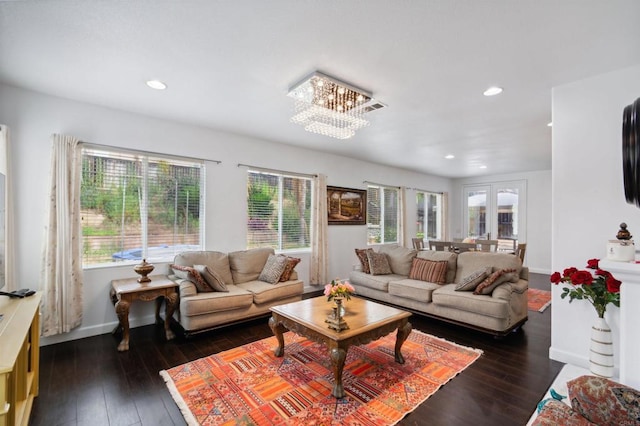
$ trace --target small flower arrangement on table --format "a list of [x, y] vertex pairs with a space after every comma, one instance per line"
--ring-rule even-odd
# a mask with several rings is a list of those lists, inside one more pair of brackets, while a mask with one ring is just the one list
[[351, 296], [355, 291], [354, 287], [347, 281], [340, 281], [339, 279], [335, 279], [325, 286], [324, 291], [324, 295], [327, 296], [327, 302], [337, 298], [343, 298], [350, 301]]
[[574, 267], [564, 269], [562, 276], [559, 272], [555, 272], [551, 275], [550, 280], [553, 284], [566, 283], [572, 284], [572, 287], [565, 287], [561, 296], [562, 299], [569, 297], [571, 302], [576, 299], [589, 301], [596, 310], [599, 318], [603, 318], [608, 304], [610, 303], [618, 307], [620, 306], [620, 288], [621, 282], [613, 277], [611, 273], [599, 268], [599, 259], [591, 259], [587, 261], [587, 268], [596, 271], [592, 274], [590, 271], [580, 270]]

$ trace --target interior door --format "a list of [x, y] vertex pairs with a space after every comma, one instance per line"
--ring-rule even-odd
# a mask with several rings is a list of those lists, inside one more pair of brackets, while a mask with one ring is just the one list
[[487, 200], [490, 200], [491, 189], [490, 185], [465, 186], [464, 191], [464, 230], [463, 238], [483, 239], [487, 239], [491, 231], [491, 226], [490, 219], [492, 215], [491, 210], [492, 204]]

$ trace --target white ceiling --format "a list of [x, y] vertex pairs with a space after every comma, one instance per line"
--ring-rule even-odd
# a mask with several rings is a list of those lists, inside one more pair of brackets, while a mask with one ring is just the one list
[[[0, 82], [58, 96], [185, 123], [189, 123], [447, 177], [459, 177], [551, 169], [551, 92], [553, 87], [640, 63], [640, 1], [636, 0], [399, 0], [337, 0], [139, 1], [50, 0], [46, 1], [0, 1]], [[302, 128], [289, 122], [294, 103], [286, 96], [287, 88], [317, 69], [369, 91], [388, 107], [370, 114], [371, 125], [347, 141], [306, 133]], [[153, 78], [163, 80], [169, 88], [162, 92], [149, 89], [143, 82]], [[491, 84], [504, 87], [503, 94], [489, 98], [481, 94]], [[451, 161], [442, 157], [450, 153], [457, 157]]]

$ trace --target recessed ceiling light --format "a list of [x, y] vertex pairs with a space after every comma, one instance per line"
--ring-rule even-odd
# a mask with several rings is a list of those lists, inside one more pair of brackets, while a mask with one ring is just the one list
[[481, 169], [485, 169], [488, 167], [485, 165], [480, 165], [479, 168]]
[[501, 93], [504, 90], [500, 87], [492, 86], [494, 87], [490, 87], [483, 92], [484, 95], [487, 96], [494, 96]]
[[158, 80], [148, 80], [146, 83], [148, 87], [158, 90], [163, 90], [167, 88], [167, 85], [164, 83]]
[[452, 159], [456, 157], [452, 154], [449, 154], [444, 157], [446, 159]]
[[548, 128], [549, 127], [552, 127], [553, 123], [554, 122], [551, 122], [547, 123]]

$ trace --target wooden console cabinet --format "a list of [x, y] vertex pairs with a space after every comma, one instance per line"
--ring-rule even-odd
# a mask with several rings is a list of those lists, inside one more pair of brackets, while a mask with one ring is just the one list
[[21, 299], [16, 298], [12, 299], [5, 296], [0, 296], [0, 313], [3, 317], [0, 321], [0, 426], [28, 425], [33, 399], [38, 395], [39, 375], [39, 346], [40, 324], [39, 306], [42, 294], [39, 292], [32, 296]]

